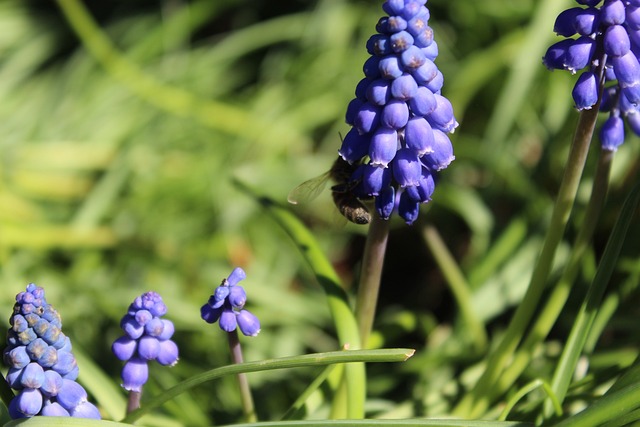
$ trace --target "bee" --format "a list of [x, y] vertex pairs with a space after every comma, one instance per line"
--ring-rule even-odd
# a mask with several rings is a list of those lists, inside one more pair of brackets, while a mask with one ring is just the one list
[[335, 205], [341, 214], [348, 220], [356, 224], [368, 224], [371, 220], [371, 216], [368, 209], [358, 197], [352, 192], [357, 182], [351, 181], [351, 177], [357, 166], [350, 164], [339, 156], [330, 169], [330, 170], [319, 176], [304, 182], [293, 189], [289, 194], [287, 199], [289, 203], [294, 204], [304, 201], [309, 201], [314, 199], [321, 193], [329, 179], [333, 180], [336, 184], [331, 187], [332, 197]]

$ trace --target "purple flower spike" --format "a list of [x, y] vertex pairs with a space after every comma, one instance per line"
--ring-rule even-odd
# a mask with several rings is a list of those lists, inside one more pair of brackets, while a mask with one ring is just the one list
[[[219, 325], [222, 330], [226, 332], [234, 332], [238, 327], [244, 335], [251, 336], [257, 335], [260, 330], [260, 324], [257, 318], [247, 310], [243, 309], [247, 299], [247, 296], [243, 287], [236, 285], [239, 281], [245, 279], [246, 275], [242, 269], [236, 268], [233, 272], [242, 272], [242, 279], [231, 281], [231, 275], [228, 280], [224, 280], [220, 286], [214, 290], [214, 296], [220, 294], [219, 289], [223, 287], [227, 288], [224, 299], [220, 300], [218, 309], [211, 309], [210, 301], [202, 307], [201, 312], [202, 318], [209, 323], [213, 323], [219, 320]], [[161, 362], [161, 356], [157, 357], [159, 362], [169, 364], [175, 363], [172, 358], [171, 344], [166, 344], [166, 350], [164, 354], [164, 358]], [[216, 298], [212, 297], [209, 301]]]
[[[389, 219], [395, 211], [408, 223], [414, 222], [421, 204], [429, 201], [435, 187], [432, 174], [447, 167], [454, 158], [451, 142], [445, 134], [453, 132], [458, 125], [450, 102], [441, 94], [445, 79], [435, 63], [439, 51], [433, 30], [429, 25], [430, 13], [424, 0], [387, 0], [381, 8], [389, 15], [379, 19], [376, 29], [378, 33], [369, 38], [366, 47], [370, 55], [364, 64], [365, 78], [356, 86], [356, 99], [367, 102], [350, 101], [345, 120], [352, 128], [340, 147], [339, 155], [353, 167], [349, 181], [355, 184], [352, 194], [361, 199], [374, 199], [375, 210], [382, 219]], [[555, 68], [564, 68], [567, 57], [574, 62], [586, 61], [593, 47], [586, 41], [565, 43], [549, 57]], [[373, 64], [377, 64], [380, 77], [374, 77]], [[581, 13], [583, 8], [576, 8], [574, 15]], [[569, 48], [574, 45], [574, 52], [568, 53]], [[425, 176], [429, 177], [430, 184], [426, 184]]]
[[[70, 340], [61, 331], [62, 323], [59, 314], [46, 300], [44, 290], [31, 283], [27, 287], [25, 292], [17, 294], [12, 316], [9, 321], [11, 327], [7, 334], [7, 345], [3, 353], [4, 362], [10, 367], [5, 378], [10, 387], [20, 392], [11, 401], [8, 408], [10, 416], [15, 419], [41, 415], [58, 416], [70, 416], [72, 410], [77, 408], [76, 401], [69, 403], [66, 399], [71, 395], [65, 390], [72, 389], [83, 396], [83, 402], [87, 403], [87, 394], [83, 387], [75, 381], [79, 371], [72, 349]], [[101, 418], [96, 407], [91, 418]], [[83, 412], [77, 416], [87, 417]]]
[[[603, 149], [614, 151], [624, 142], [624, 120], [628, 122], [632, 128], [637, 124], [638, 105], [640, 105], [640, 15], [640, 0], [576, 0], [578, 4], [588, 6], [568, 9], [561, 13], [556, 20], [555, 31], [563, 37], [573, 37], [575, 32], [581, 36], [576, 39], [567, 38], [551, 46], [543, 59], [544, 65], [551, 69], [565, 69], [573, 73], [582, 72], [573, 89], [572, 94], [577, 110], [592, 109], [598, 102], [598, 94], [603, 93], [599, 111], [610, 112], [610, 116], [605, 122], [599, 133]], [[607, 86], [603, 87], [603, 81]]]
[[[121, 374], [123, 382], [122, 387], [129, 391], [140, 392], [148, 379], [149, 375], [148, 361], [155, 360], [164, 365], [172, 365], [172, 363], [164, 363], [168, 358], [177, 361], [178, 355], [177, 347], [171, 339], [175, 330], [172, 321], [160, 318], [167, 313], [167, 308], [159, 294], [155, 292], [146, 292], [135, 299], [121, 322], [125, 335], [116, 339], [112, 345], [112, 351], [117, 358], [125, 363]], [[225, 285], [220, 293], [211, 297], [209, 303], [202, 308], [203, 317], [208, 319], [217, 318], [220, 309], [211, 307], [220, 299], [224, 300], [228, 294], [229, 287]], [[90, 406], [84, 406], [69, 412], [74, 416], [85, 413], [88, 417], [95, 410]], [[233, 272], [224, 282], [226, 285], [229, 281], [238, 282], [244, 278], [242, 270]], [[135, 330], [137, 334], [130, 335], [130, 330]], [[171, 341], [171, 345], [165, 345]]]

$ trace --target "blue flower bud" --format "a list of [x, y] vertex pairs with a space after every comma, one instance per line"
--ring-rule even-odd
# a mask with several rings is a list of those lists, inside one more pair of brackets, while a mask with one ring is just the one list
[[423, 65], [427, 59], [423, 51], [419, 47], [415, 46], [411, 46], [401, 53], [401, 62], [404, 68], [408, 70], [416, 69]]
[[351, 128], [345, 136], [342, 142], [341, 148], [339, 149], [338, 154], [346, 161], [351, 164], [358, 161], [368, 153], [370, 140], [368, 136], [359, 134], [355, 128]]
[[5, 378], [10, 387], [16, 390], [21, 390], [23, 387], [21, 381], [22, 374], [24, 368], [15, 368], [11, 367], [7, 373], [6, 378]]
[[57, 402], [53, 402], [48, 400], [46, 400], [42, 408], [41, 414], [42, 416], [63, 417], [71, 417], [70, 413], [65, 409]]
[[163, 320], [158, 317], [153, 316], [155, 317], [145, 325], [145, 334], [150, 336], [157, 337], [163, 332], [164, 325]]
[[214, 292], [213, 298], [214, 302], [211, 306], [214, 308], [218, 308], [222, 306], [226, 300], [229, 294], [230, 290], [230, 286], [228, 286], [228, 282], [223, 282], [223, 285], [219, 286]]
[[391, 87], [391, 95], [395, 98], [401, 100], [408, 100], [414, 96], [418, 89], [418, 85], [416, 81], [410, 74], [404, 73], [403, 75], [393, 80]]
[[238, 284], [238, 283], [246, 278], [246, 274], [244, 270], [240, 267], [236, 267], [230, 274], [227, 279], [228, 285], [230, 286], [234, 286]]
[[427, 168], [422, 168], [422, 175], [419, 181], [419, 186], [416, 188], [420, 202], [424, 203], [430, 201], [433, 193], [435, 189], [435, 181], [433, 176]]
[[637, 58], [633, 52], [629, 51], [628, 53], [622, 56], [610, 58], [616, 76], [621, 85], [633, 86], [639, 84], [640, 84], [640, 64]]
[[31, 417], [37, 415], [40, 411], [42, 409], [43, 399], [42, 395], [39, 390], [32, 388], [25, 388], [12, 400], [16, 400], [16, 409], [22, 414], [27, 417]]
[[422, 167], [417, 155], [412, 150], [404, 148], [397, 151], [395, 161], [394, 161], [392, 170], [394, 178], [401, 188], [409, 186], [414, 186], [418, 184], [421, 177]]
[[574, 27], [578, 35], [587, 36], [594, 34], [597, 30], [600, 24], [600, 11], [597, 9], [591, 7], [583, 10], [576, 15], [574, 22]]
[[410, 71], [415, 80], [419, 85], [425, 85], [431, 81], [436, 77], [438, 71], [437, 67], [433, 61], [425, 58], [424, 63], [419, 67]]
[[396, 33], [400, 31], [405, 30], [407, 27], [407, 23], [405, 19], [399, 16], [391, 16], [388, 18], [387, 27], [389, 32]]
[[363, 101], [357, 98], [354, 98], [348, 105], [347, 110], [345, 116], [345, 122], [350, 125], [353, 125], [355, 116], [362, 105]]
[[219, 325], [221, 329], [227, 332], [231, 332], [235, 330], [237, 326], [236, 316], [235, 312], [230, 309], [225, 309], [222, 313], [219, 320]]
[[640, 30], [640, 6], [627, 5], [625, 11], [625, 25], [631, 30]]
[[[387, 79], [393, 79], [398, 77], [402, 75], [403, 71], [402, 66], [400, 60], [397, 55], [391, 54], [392, 55], [387, 55], [381, 58], [379, 64], [379, 70], [382, 78]], [[384, 105], [377, 102], [373, 102], [379, 105]]]
[[414, 44], [414, 39], [412, 35], [406, 31], [401, 31], [396, 33], [395, 33], [390, 36], [391, 48], [394, 52], [399, 53], [404, 51]]
[[423, 156], [424, 154], [434, 152], [434, 140], [433, 129], [426, 119], [419, 117], [413, 117], [408, 122], [405, 128], [404, 138], [406, 147], [414, 152], [419, 157]]
[[49, 346], [43, 339], [37, 338], [31, 342], [26, 346], [26, 350], [31, 359], [35, 360], [39, 359], [44, 352]]
[[417, 91], [414, 97], [409, 100], [409, 107], [411, 108], [411, 112], [416, 116], [423, 117], [429, 114], [436, 108], [437, 104], [434, 94], [430, 90], [423, 86], [420, 86]]
[[441, 89], [443, 86], [444, 82], [444, 78], [443, 74], [439, 71], [437, 71], [436, 75], [433, 79], [426, 83], [426, 87], [430, 90], [435, 94], [440, 94]]
[[24, 388], [39, 389], [42, 385], [45, 379], [43, 367], [38, 364], [33, 362], [27, 365], [23, 370], [20, 381]]
[[625, 19], [625, 7], [624, 3], [620, 0], [607, 0], [603, 5], [600, 10], [600, 14], [601, 24], [605, 26], [620, 25], [624, 23]]
[[565, 37], [570, 37], [576, 34], [575, 24], [575, 20], [578, 14], [582, 12], [584, 9], [577, 7], [566, 10], [560, 13], [556, 19], [553, 30], [557, 35]]
[[78, 418], [97, 419], [101, 419], [100, 413], [96, 406], [91, 403], [87, 401], [84, 401], [72, 409], [70, 412], [71, 417]]
[[246, 294], [244, 290], [241, 286], [230, 286], [230, 292], [228, 298], [229, 302], [233, 308], [239, 309], [243, 308], [246, 302]]
[[372, 55], [382, 56], [391, 53], [391, 47], [389, 37], [385, 35], [381, 34], [375, 34], [369, 38], [366, 45], [367, 51]]
[[432, 61], [435, 61], [439, 53], [438, 46], [435, 40], [432, 43], [425, 47], [422, 47], [422, 50], [425, 55], [426, 58]]
[[171, 338], [173, 336], [175, 329], [174, 325], [172, 321], [166, 319], [162, 319], [163, 327], [162, 333], [161, 334], [157, 336], [159, 340], [167, 340]]
[[60, 350], [58, 353], [58, 359], [55, 365], [51, 368], [58, 373], [63, 376], [71, 372], [77, 367], [77, 363], [75, 358], [72, 353]]
[[156, 359], [156, 361], [162, 365], [167, 366], [173, 366], [177, 363], [179, 354], [178, 346], [174, 341], [170, 340], [165, 340], [160, 342], [160, 351]]
[[383, 3], [382, 7], [384, 11], [388, 13], [390, 15], [400, 15], [402, 12], [404, 8], [405, 1], [403, 0], [388, 0]]
[[12, 330], [16, 333], [20, 333], [24, 331], [29, 327], [25, 317], [19, 314], [15, 314], [17, 315], [12, 316], [10, 322], [12, 326]]
[[137, 311], [134, 317], [137, 323], [142, 326], [146, 325], [153, 317], [153, 316], [150, 311], [149, 311], [145, 309], [142, 309]]
[[354, 120], [354, 126], [359, 133], [360, 134], [364, 134], [368, 133], [377, 128], [379, 121], [380, 108], [369, 103], [364, 103]]
[[438, 171], [446, 168], [455, 158], [453, 154], [453, 148], [450, 140], [446, 134], [439, 130], [435, 129], [433, 130], [434, 142], [434, 152], [426, 154], [422, 157], [423, 164], [432, 170]]
[[381, 218], [386, 220], [390, 218], [395, 206], [395, 189], [391, 186], [387, 186], [380, 192], [379, 196], [375, 198], [375, 206], [378, 213]]
[[581, 74], [573, 89], [572, 94], [575, 104], [577, 110], [591, 109], [597, 102], [598, 98], [598, 83], [595, 74], [587, 71]]
[[380, 77], [379, 64], [380, 58], [377, 56], [370, 56], [365, 62], [363, 66], [363, 71], [366, 77], [372, 79], [376, 79]]
[[630, 113], [626, 116], [627, 122], [629, 125], [631, 129], [636, 135], [640, 136], [640, 113], [636, 111], [637, 112]]
[[50, 397], [55, 397], [59, 392], [62, 386], [63, 382], [62, 376], [56, 372], [52, 370], [48, 370], [44, 372], [44, 380], [40, 390], [45, 396]]
[[628, 53], [630, 49], [630, 40], [626, 29], [620, 25], [615, 25], [607, 28], [604, 35], [604, 47], [605, 53], [611, 57], [619, 57]]
[[632, 86], [621, 85], [621, 96], [619, 102], [619, 106], [622, 112], [626, 114], [632, 111], [636, 111], [636, 107], [640, 102], [640, 83]]
[[248, 311], [246, 310], [242, 310], [238, 312], [236, 318], [238, 326], [242, 333], [246, 336], [257, 336], [260, 331], [260, 323], [257, 317]]
[[433, 128], [441, 130], [444, 132], [450, 133], [454, 131], [458, 124], [453, 114], [453, 108], [449, 100], [441, 95], [435, 94], [434, 97], [436, 101], [436, 107], [430, 114], [425, 117]]
[[20, 346], [14, 348], [10, 350], [4, 354], [4, 360], [6, 364], [10, 367], [20, 369], [24, 367], [30, 363], [31, 359], [24, 346]]
[[[376, 106], [381, 106], [385, 105], [390, 98], [390, 84], [388, 80], [382, 79], [377, 79], [372, 82], [367, 89], [366, 96], [368, 102]], [[354, 120], [354, 125], [358, 126], [360, 118], [358, 117], [359, 113], [356, 113]], [[364, 108], [367, 104], [363, 104], [360, 111]], [[371, 113], [370, 112], [366, 112], [368, 118]]]
[[127, 335], [129, 335], [132, 339], [136, 339], [140, 337], [144, 332], [144, 327], [136, 320], [134, 316], [130, 315], [125, 315], [122, 319], [120, 325]]
[[418, 218], [419, 212], [419, 203], [410, 197], [409, 193], [406, 189], [400, 196], [400, 200], [398, 206], [398, 213], [405, 221], [409, 225], [413, 224], [414, 221]]
[[392, 100], [383, 107], [381, 118], [381, 124], [385, 127], [398, 130], [402, 128], [406, 125], [409, 118], [409, 110], [406, 102], [398, 100]]
[[573, 40], [567, 49], [564, 59], [564, 67], [573, 74], [589, 65], [593, 56], [595, 49], [595, 41], [589, 37], [585, 36], [581, 36], [579, 39]]
[[565, 59], [568, 47], [573, 44], [573, 39], [565, 39], [561, 41], [556, 43], [555, 43], [548, 48], [543, 58], [543, 63], [549, 70], [558, 69], [564, 69]]
[[361, 79], [356, 86], [355, 91], [355, 97], [362, 101], [366, 101], [366, 90], [373, 80], [365, 77], [365, 78]]
[[206, 304], [201, 307], [201, 318], [208, 323], [215, 323], [219, 319], [223, 309], [220, 307], [214, 309], [208, 304]]
[[125, 363], [121, 375], [123, 382], [122, 386], [125, 390], [138, 392], [142, 391], [143, 385], [147, 382], [149, 373], [148, 372], [148, 365], [146, 361], [138, 357], [133, 357]]
[[615, 152], [620, 145], [624, 142], [624, 124], [622, 118], [612, 114], [604, 123], [600, 131], [600, 137], [602, 149]]
[[391, 179], [391, 174], [389, 169], [381, 166], [375, 166], [371, 164], [363, 165], [362, 183], [365, 194], [376, 196], [385, 188], [390, 185]]
[[83, 402], [87, 401], [87, 393], [81, 385], [74, 381], [63, 379], [62, 381], [62, 385], [56, 397], [56, 401], [64, 408], [68, 411], [70, 411]]
[[398, 142], [398, 136], [396, 130], [382, 127], [376, 130], [372, 136], [369, 151], [369, 156], [371, 160], [371, 164], [374, 166], [380, 166], [387, 167], [388, 163], [392, 161], [397, 150]]
[[56, 364], [58, 357], [57, 351], [53, 346], [49, 346], [41, 355], [36, 361], [41, 366], [45, 368], [50, 368]]
[[160, 351], [160, 344], [157, 338], [148, 335], [144, 335], [139, 339], [137, 349], [138, 355], [142, 358], [148, 360], [154, 360], [158, 355]]
[[403, 9], [401, 12], [402, 17], [407, 20], [410, 20], [421, 12], [425, 8], [419, 2], [415, 1], [406, 1]]

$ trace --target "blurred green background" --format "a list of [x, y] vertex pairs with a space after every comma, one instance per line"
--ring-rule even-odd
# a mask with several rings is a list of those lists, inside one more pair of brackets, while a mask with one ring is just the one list
[[[54, 1], [1, 0], [0, 9], [0, 319], [9, 319], [15, 294], [32, 281], [45, 288], [48, 300], [62, 315], [65, 333], [117, 383], [120, 365], [109, 353], [110, 344], [120, 333], [118, 323], [128, 304], [140, 293], [153, 289], [163, 295], [176, 326], [182, 361], [170, 371], [153, 365], [149, 395], [199, 371], [228, 363], [226, 340], [219, 328], [200, 321], [198, 308], [235, 265], [247, 270], [248, 308], [260, 317], [264, 328], [257, 338], [243, 340], [247, 360], [332, 350], [338, 346], [321, 290], [289, 238], [233, 180], [237, 180], [282, 204], [294, 186], [329, 169], [348, 127], [342, 120], [366, 58], [365, 44], [381, 14], [381, 1], [333, 0], [303, 1], [232, 0], [84, 1], [103, 34], [88, 31], [81, 40]], [[551, 31], [556, 14], [574, 3], [568, 0], [457, 0], [428, 2], [440, 54], [436, 62], [446, 77], [443, 94], [451, 100], [460, 125], [453, 138], [457, 160], [442, 175], [433, 199], [412, 227], [393, 221], [383, 280], [375, 345], [418, 348], [417, 356], [403, 366], [371, 366], [369, 414], [389, 416], [433, 416], [445, 414], [464, 385], [463, 371], [475, 362], [446, 284], [424, 242], [424, 226], [435, 226], [473, 286], [475, 311], [489, 324], [491, 334], [499, 334], [508, 313], [523, 292], [545, 228], [577, 118], [570, 95], [575, 76], [545, 70], [540, 61], [548, 45], [558, 40]], [[314, 232], [349, 288], [353, 287], [366, 228], [339, 223], [328, 190], [318, 200], [291, 208]], [[235, 421], [241, 412], [231, 379], [213, 383], [164, 407], [166, 424], [202, 425]], [[608, 206], [590, 256], [585, 258], [582, 283], [587, 282], [626, 192], [637, 179], [639, 141], [630, 135], [616, 157]], [[298, 371], [251, 374], [259, 418], [277, 419], [318, 372]], [[640, 274], [637, 239], [628, 243], [615, 282], [633, 299]], [[638, 348], [626, 321], [638, 308], [623, 305], [610, 333], [612, 349]], [[585, 206], [597, 148], [595, 142], [577, 207]], [[638, 236], [637, 221], [628, 235]], [[575, 224], [568, 229], [568, 239], [575, 235]]]

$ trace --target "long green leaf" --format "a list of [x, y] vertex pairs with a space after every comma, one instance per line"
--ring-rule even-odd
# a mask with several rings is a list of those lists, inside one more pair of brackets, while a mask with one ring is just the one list
[[299, 367], [318, 366], [323, 366], [338, 363], [369, 362], [401, 362], [412, 356], [415, 350], [411, 349], [384, 349], [382, 350], [354, 350], [319, 353], [273, 359], [230, 365], [210, 370], [190, 378], [165, 391], [159, 396], [147, 402], [145, 406], [130, 413], [124, 418], [122, 422], [133, 422], [146, 413], [178, 395], [198, 385], [224, 376], [252, 372]]

